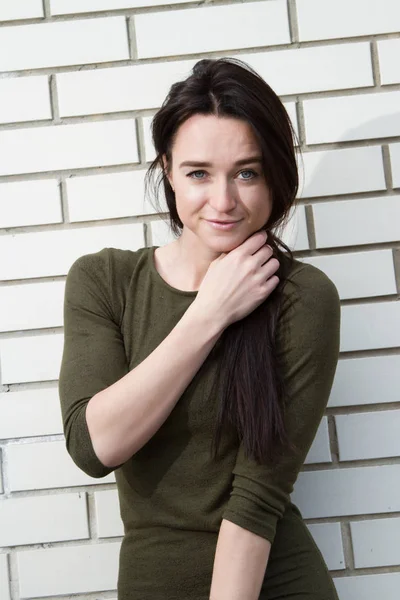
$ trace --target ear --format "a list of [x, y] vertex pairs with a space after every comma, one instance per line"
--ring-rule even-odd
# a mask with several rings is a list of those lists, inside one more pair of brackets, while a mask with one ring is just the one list
[[162, 155], [163, 167], [164, 173], [167, 178], [172, 189], [174, 192], [174, 186], [172, 182], [172, 178], [170, 176], [168, 172], [168, 166], [166, 156], [165, 154]]

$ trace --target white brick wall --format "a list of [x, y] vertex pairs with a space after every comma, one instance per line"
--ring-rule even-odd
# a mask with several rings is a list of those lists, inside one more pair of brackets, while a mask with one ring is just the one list
[[365, 466], [357, 468], [347, 468], [343, 466], [339, 469], [311, 471], [303, 472], [299, 476], [293, 496], [293, 501], [298, 504], [304, 518], [341, 517], [339, 516], [395, 512], [400, 510], [400, 464], [380, 466]]
[[358, 568], [380, 566], [398, 565], [400, 561], [400, 546], [398, 542], [400, 538], [400, 518], [390, 518], [388, 519], [379, 519], [360, 521], [351, 523], [351, 529], [354, 549], [355, 561], [355, 566]]
[[68, 494], [32, 496], [23, 498], [11, 499], [3, 504], [0, 514], [0, 546], [14, 546], [48, 542], [88, 538], [89, 534], [86, 509], [86, 493], [73, 494]]
[[129, 55], [125, 20], [121, 17], [76, 21], [69, 21], [30, 25], [21, 25], [17, 27], [2, 27], [0, 33], [0, 71], [13, 71], [38, 68], [106, 62], [127, 59]]
[[378, 44], [379, 60], [381, 68], [381, 81], [384, 85], [397, 83], [400, 82], [400, 66], [399, 62], [396, 58], [400, 49], [400, 39], [391, 39], [389, 40], [379, 41]]
[[212, 4], [180, 0], [3, 0], [0, 4], [0, 164], [0, 484], [0, 600], [13, 600], [78, 595], [89, 600], [105, 596], [115, 600], [119, 549], [123, 531], [113, 473], [100, 481], [81, 473], [65, 450], [57, 386], [63, 341], [62, 307], [66, 273], [76, 257], [108, 247], [131, 249], [168, 243], [174, 237], [144, 194], [144, 174], [155, 154], [150, 135], [151, 120], [174, 82], [187, 76], [199, 57], [227, 55], [243, 59], [260, 73], [281, 97], [301, 141], [299, 204], [282, 236], [300, 259], [323, 270], [335, 283], [342, 301], [341, 353], [329, 404], [292, 495], [332, 573], [341, 600], [398, 600], [399, 575], [400, 499], [400, 393], [400, 263], [398, 247], [400, 235], [400, 3], [396, 0], [241, 0], [216, 0]]
[[329, 569], [334, 570], [340, 570], [345, 568], [345, 561], [343, 549], [343, 542], [339, 523], [325, 523], [323, 524], [313, 524], [308, 526], [308, 527], [323, 555]]
[[[31, 598], [63, 594], [86, 593], [115, 589], [115, 584], [117, 573], [120, 542], [79, 545], [42, 550], [18, 552], [17, 557], [21, 598]], [[84, 570], [81, 565], [85, 565]]]
[[[144, 58], [163, 56], [170, 56], [220, 50], [282, 44], [290, 43], [290, 36], [288, 23], [286, 2], [282, 0], [268, 0], [264, 2], [237, 3], [225, 6], [206, 7], [174, 11], [142, 14], [135, 16], [135, 25], [137, 37], [138, 58]], [[179, 31], [179, 35], [165, 35], [165, 31], [174, 30]], [[229, 18], [229, 27], [225, 26]]]
[[2, 2], [0, 9], [0, 21], [4, 21], [39, 17], [43, 17], [43, 4], [41, 0], [15, 0], [12, 2]]
[[0, 132], [0, 175], [9, 175], [101, 166], [133, 163], [138, 161], [135, 133], [135, 120], [105, 121], [101, 123], [91, 123], [31, 128], [27, 129], [14, 129]]
[[367, 8], [364, 0], [325, 0], [297, 0], [297, 7], [299, 23], [299, 37], [300, 41], [319, 40], [396, 32], [400, 29], [400, 6], [397, 0], [368, 0]]
[[48, 77], [40, 77], [20, 78], [0, 80], [0, 123], [7, 123], [51, 119], [50, 91]]

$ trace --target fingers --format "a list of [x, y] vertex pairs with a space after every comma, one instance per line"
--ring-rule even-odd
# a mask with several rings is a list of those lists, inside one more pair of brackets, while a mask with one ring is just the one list
[[261, 230], [253, 234], [239, 246], [238, 246], [237, 250], [246, 255], [253, 254], [259, 250], [263, 246], [264, 246], [267, 239], [267, 234], [265, 230]]

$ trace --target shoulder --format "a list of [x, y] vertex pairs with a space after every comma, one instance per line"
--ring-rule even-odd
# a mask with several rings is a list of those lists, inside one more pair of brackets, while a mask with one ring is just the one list
[[293, 303], [311, 307], [310, 309], [322, 310], [328, 306], [336, 306], [340, 305], [340, 300], [337, 288], [333, 282], [326, 273], [313, 265], [298, 260], [294, 260], [283, 288], [283, 307], [287, 306]]
[[72, 298], [79, 299], [87, 306], [101, 304], [108, 307], [108, 312], [113, 315], [115, 319], [120, 320], [123, 310], [127, 292], [135, 269], [145, 255], [146, 248], [140, 248], [136, 251], [124, 250], [110, 247], [106, 247], [96, 252], [86, 254], [77, 258], [72, 264], [67, 274], [66, 283], [66, 297], [67, 301]]
[[290, 329], [292, 334], [295, 330], [302, 335], [312, 335], [313, 331], [320, 331], [324, 329], [327, 333], [338, 330], [340, 323], [340, 299], [336, 286], [326, 273], [313, 265], [294, 260], [283, 287], [279, 321], [279, 329], [284, 330]]
[[77, 258], [72, 264], [68, 272], [67, 277], [82, 275], [87, 276], [94, 281], [97, 281], [103, 285], [110, 283], [110, 279], [116, 277], [122, 280], [131, 275], [133, 270], [143, 254], [146, 248], [141, 248], [135, 251], [125, 250], [109, 247], [105, 247], [99, 251], [83, 255]]

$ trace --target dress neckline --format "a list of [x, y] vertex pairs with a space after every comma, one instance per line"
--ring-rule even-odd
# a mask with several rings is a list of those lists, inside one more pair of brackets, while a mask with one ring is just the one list
[[195, 298], [199, 291], [187, 290], [182, 290], [174, 287], [167, 283], [162, 277], [158, 271], [155, 264], [155, 250], [161, 246], [152, 246], [149, 248], [150, 264], [150, 269], [153, 277], [161, 286], [177, 295]]

